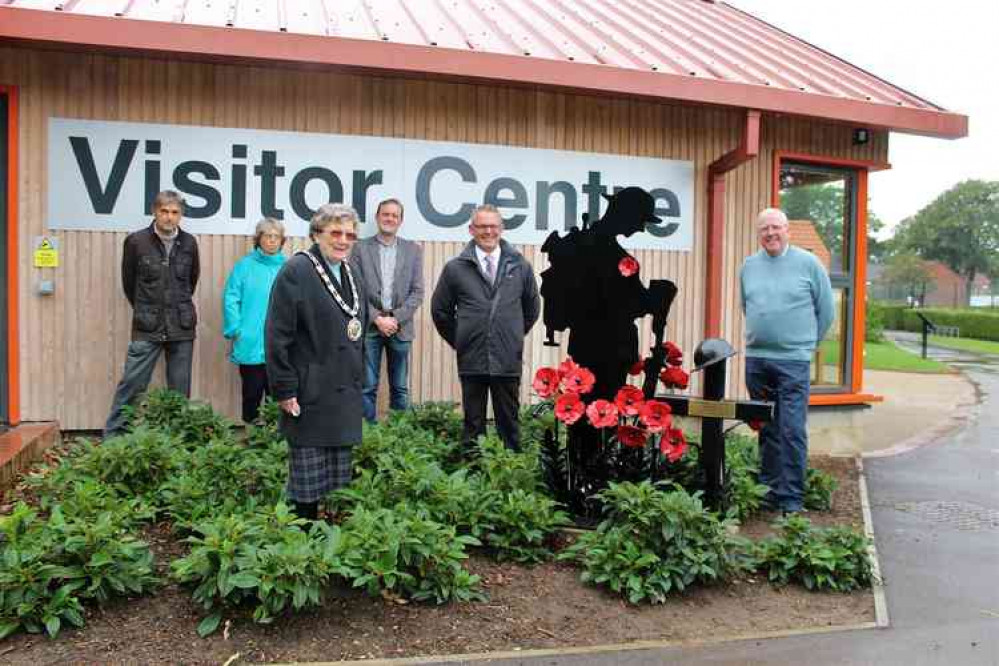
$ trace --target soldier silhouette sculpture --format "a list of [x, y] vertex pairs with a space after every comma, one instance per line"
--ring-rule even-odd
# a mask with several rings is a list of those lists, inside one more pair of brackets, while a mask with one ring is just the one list
[[[656, 216], [654, 198], [640, 187], [627, 187], [610, 196], [604, 195], [608, 202], [606, 213], [592, 224], [584, 214], [584, 229], [572, 228], [564, 238], [554, 231], [540, 248], [548, 256], [550, 267], [542, 272], [540, 292], [544, 299], [543, 320], [547, 330], [547, 345], [555, 345], [554, 332], [569, 330], [568, 353], [575, 362], [595, 373], [595, 388], [583, 398], [587, 404], [597, 399], [613, 400], [618, 389], [625, 384], [629, 369], [641, 359], [636, 319], [652, 314], [655, 340], [652, 357], [646, 361], [644, 392], [646, 399], [653, 397], [659, 372], [664, 363], [663, 343], [666, 320], [678, 289], [673, 282], [665, 279], [651, 280], [648, 287], [644, 286], [638, 273], [638, 263], [618, 242], [617, 236], [629, 237], [645, 230], [647, 224], [659, 224], [663, 221]], [[608, 472], [601, 455], [600, 432], [582, 419], [569, 428], [568, 461], [571, 472], [567, 480], [569, 504], [578, 515], [585, 506], [585, 499], [606, 485]]]

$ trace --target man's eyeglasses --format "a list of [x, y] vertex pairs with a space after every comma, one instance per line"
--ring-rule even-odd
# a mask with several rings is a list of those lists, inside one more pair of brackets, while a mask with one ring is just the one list
[[330, 229], [324, 232], [329, 235], [329, 237], [335, 240], [341, 240], [345, 239], [350, 242], [356, 242], [359, 236], [354, 232], [350, 231], [345, 231], [333, 229]]

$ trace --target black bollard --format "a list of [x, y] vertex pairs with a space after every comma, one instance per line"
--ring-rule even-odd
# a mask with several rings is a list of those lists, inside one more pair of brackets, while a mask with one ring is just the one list
[[701, 417], [701, 436], [700, 461], [704, 484], [705, 504], [713, 510], [722, 511], [726, 502], [726, 485], [724, 419], [732, 419], [747, 422], [755, 421], [768, 422], [773, 419], [773, 403], [762, 401], [725, 401], [727, 366], [727, 359], [737, 354], [728, 342], [720, 338], [710, 338], [703, 341], [696, 349], [694, 355], [694, 371], [704, 373], [702, 398], [668, 395], [656, 395], [657, 399], [670, 405], [674, 415]]
[[[725, 495], [725, 445], [722, 418], [703, 418], [701, 424], [701, 464], [705, 482], [705, 500], [709, 507], [720, 511]], [[725, 398], [727, 369], [727, 358], [722, 359], [704, 368], [703, 398], [707, 401], [721, 401]]]

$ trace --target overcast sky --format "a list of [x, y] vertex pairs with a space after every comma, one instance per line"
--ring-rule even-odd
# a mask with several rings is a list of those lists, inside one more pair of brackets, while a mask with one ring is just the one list
[[725, 0], [729, 3], [785, 30], [942, 107], [969, 116], [969, 137], [956, 140], [933, 139], [897, 133], [891, 134], [889, 159], [893, 169], [873, 174], [870, 181], [870, 208], [890, 226], [915, 213], [952, 185], [969, 178], [999, 180], [999, 33], [999, 0], [843, 0], [820, 2], [813, 0]]

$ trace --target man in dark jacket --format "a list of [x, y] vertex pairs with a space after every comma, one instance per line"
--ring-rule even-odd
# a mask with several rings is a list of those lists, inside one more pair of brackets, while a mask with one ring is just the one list
[[451, 260], [445, 265], [432, 298], [432, 317], [438, 332], [457, 353], [458, 371], [461, 382], [464, 417], [463, 444], [467, 450], [485, 430], [487, 394], [491, 394], [498, 433], [508, 449], [519, 450], [519, 393], [524, 338], [537, 320], [540, 312], [540, 301], [533, 268], [511, 245], [501, 239], [503, 222], [496, 207], [482, 204], [474, 212], [469, 228], [472, 239], [459, 256]]
[[148, 227], [130, 234], [125, 240], [122, 264], [122, 283], [125, 295], [133, 309], [131, 340], [122, 377], [117, 387], [104, 431], [105, 437], [121, 433], [125, 424], [123, 408], [147, 388], [160, 353], [165, 351], [168, 388], [190, 396], [192, 355], [197, 319], [192, 295], [198, 281], [200, 271], [198, 245], [194, 237], [180, 228], [184, 204], [181, 194], [167, 189], [157, 195], [153, 203], [153, 221]]

